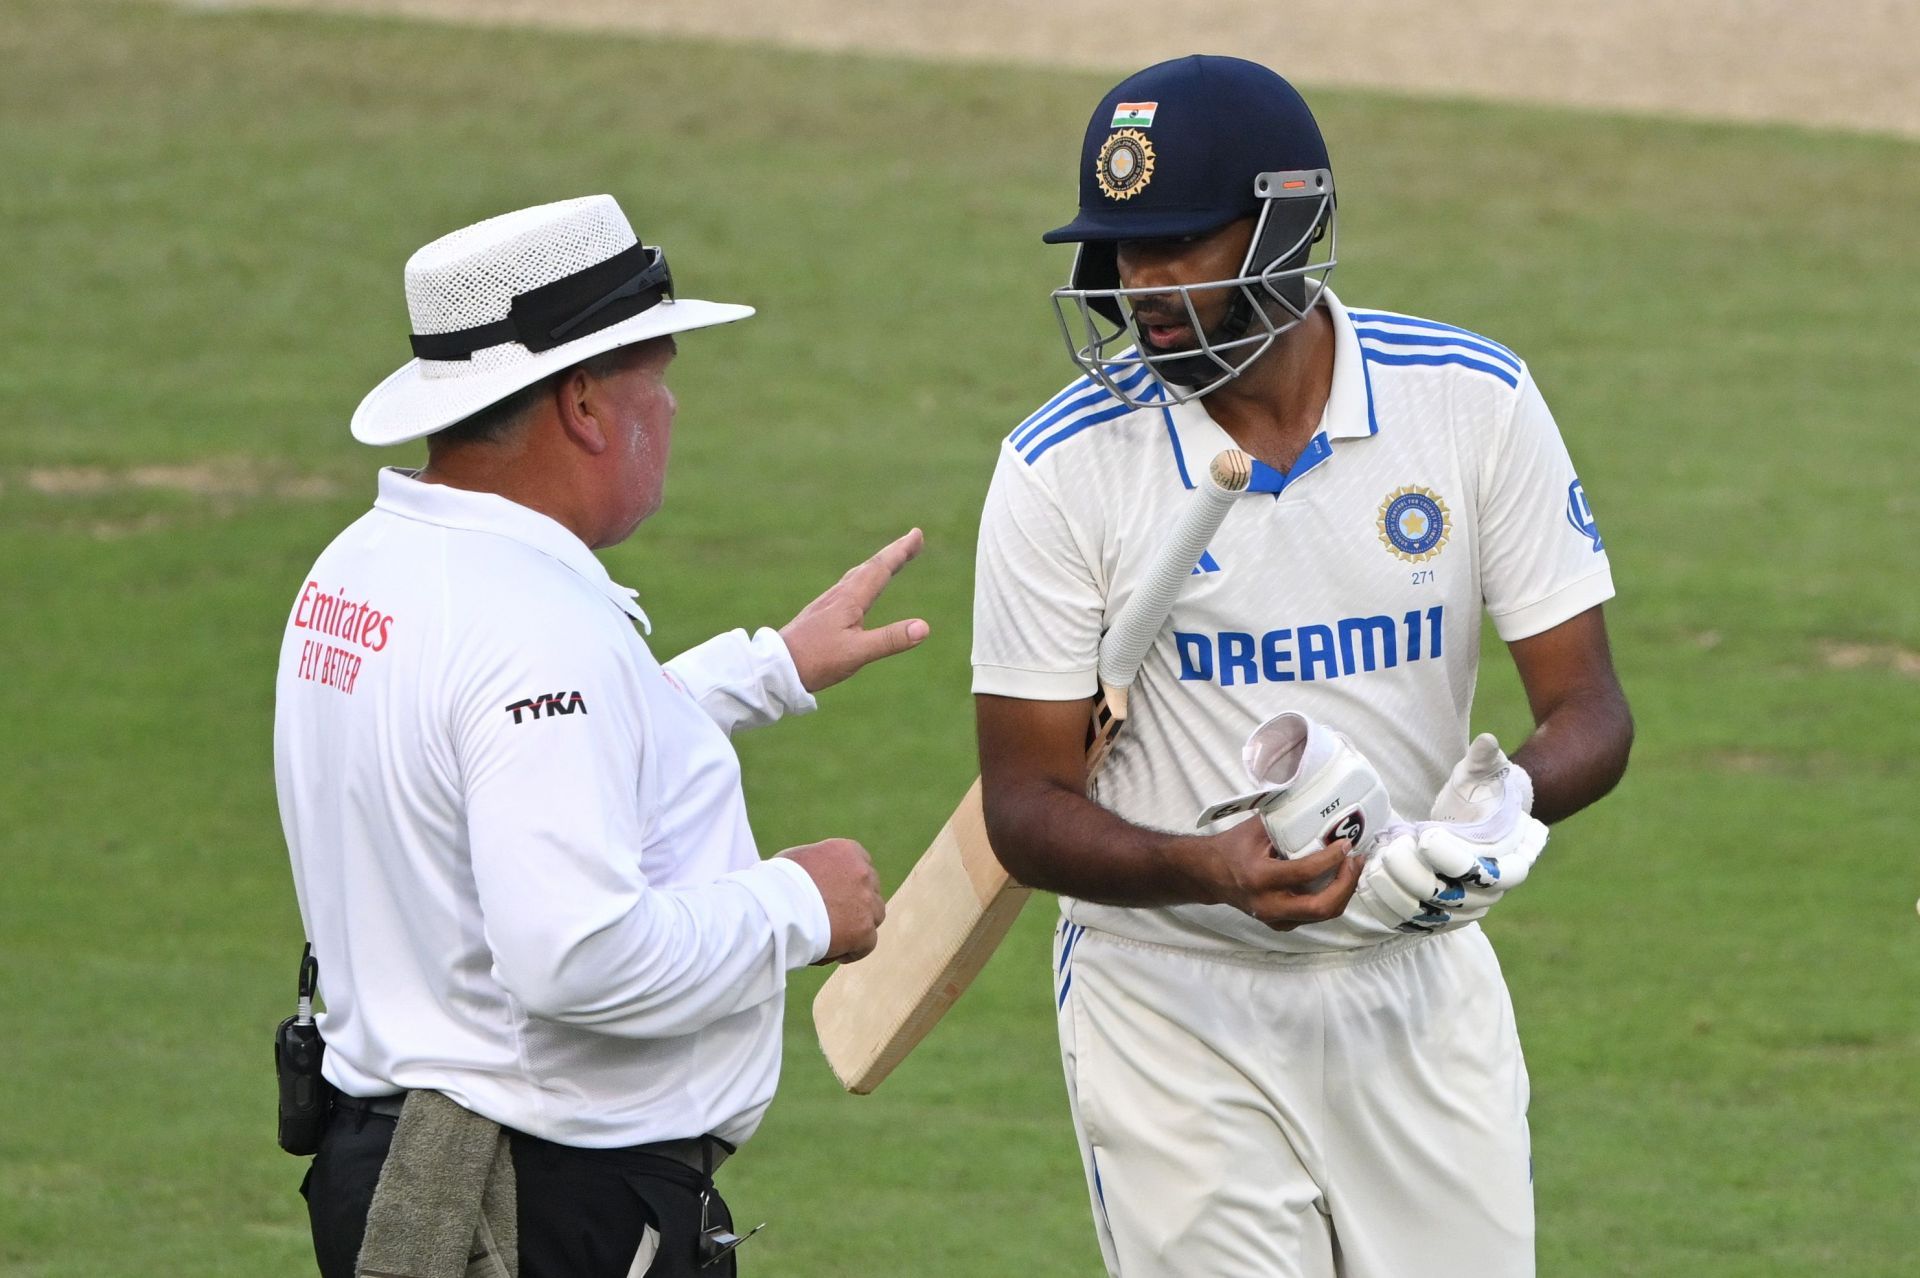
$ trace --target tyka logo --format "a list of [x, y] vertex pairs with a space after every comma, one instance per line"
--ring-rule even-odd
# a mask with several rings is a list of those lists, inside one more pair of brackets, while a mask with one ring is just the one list
[[588, 712], [582, 693], [576, 690], [571, 692], [555, 692], [517, 701], [504, 707], [505, 711], [511, 713], [515, 724], [522, 723], [523, 713], [536, 720], [544, 716], [549, 717]]

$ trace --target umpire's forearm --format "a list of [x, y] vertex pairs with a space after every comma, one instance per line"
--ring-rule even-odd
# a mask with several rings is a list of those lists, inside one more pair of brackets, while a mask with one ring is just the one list
[[1055, 781], [1035, 778], [997, 778], [985, 775], [983, 795], [988, 834], [997, 857], [1017, 880], [1028, 886], [1099, 903], [1126, 906], [1149, 906], [1219, 900], [1218, 891], [1206, 876], [1208, 839], [1195, 836], [1178, 836], [1133, 825], [1079, 793]]
[[1533, 816], [1549, 824], [1572, 815], [1610, 792], [1625, 773], [1634, 733], [1633, 720], [1625, 697], [1616, 684], [1610, 688], [1596, 688], [1571, 695], [1552, 708], [1540, 721], [1532, 735], [1511, 757], [1528, 772], [1534, 787]]

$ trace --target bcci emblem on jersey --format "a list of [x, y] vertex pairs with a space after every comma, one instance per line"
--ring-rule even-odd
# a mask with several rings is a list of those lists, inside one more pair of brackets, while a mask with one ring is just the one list
[[1408, 486], [1389, 494], [1379, 512], [1379, 536], [1391, 554], [1410, 562], [1422, 562], [1440, 554], [1450, 536], [1447, 507], [1436, 492], [1422, 487]]

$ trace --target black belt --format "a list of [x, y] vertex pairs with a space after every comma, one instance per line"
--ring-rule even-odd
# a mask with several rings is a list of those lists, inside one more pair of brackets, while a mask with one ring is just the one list
[[[658, 1142], [621, 1148], [619, 1152], [629, 1152], [665, 1158], [681, 1164], [704, 1176], [719, 1168], [735, 1150], [734, 1146], [718, 1137], [708, 1136]], [[396, 1120], [400, 1117], [406, 1093], [362, 1098], [336, 1093], [334, 1100], [335, 1108]]]
[[349, 1096], [343, 1093], [336, 1093], [334, 1103], [336, 1108], [358, 1113], [370, 1114], [398, 1120], [405, 1099], [405, 1094], [361, 1098]]

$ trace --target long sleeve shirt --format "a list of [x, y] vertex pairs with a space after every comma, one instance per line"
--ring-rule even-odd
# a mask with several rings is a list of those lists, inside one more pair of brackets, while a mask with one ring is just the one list
[[500, 497], [423, 483], [399, 470], [384, 470], [375, 506], [323, 551], [293, 601], [280, 657], [275, 722], [275, 779], [302, 917], [320, 965], [327, 1078], [350, 1096], [429, 1088], [515, 1130], [579, 1147], [615, 1147], [712, 1133], [739, 1144], [757, 1127], [776, 1086], [786, 973], [824, 956], [830, 938], [826, 907], [808, 875], [794, 862], [757, 855], [729, 733], [813, 706], [777, 633], [726, 633], [661, 666], [634, 625], [646, 617], [583, 543], [551, 518]]

